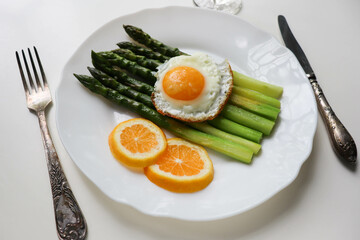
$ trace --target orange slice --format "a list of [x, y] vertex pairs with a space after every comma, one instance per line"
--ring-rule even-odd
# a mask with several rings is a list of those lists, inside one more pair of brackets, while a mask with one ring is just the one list
[[117, 160], [126, 165], [132, 167], [144, 167], [153, 164], [161, 154], [165, 151], [167, 144], [166, 138], [162, 130], [152, 122], [148, 120], [140, 118], [135, 118], [119, 123], [114, 129], [109, 136], [108, 141], [112, 154]]
[[167, 148], [165, 151], [154, 164], [144, 168], [144, 172], [149, 180], [160, 187], [173, 192], [188, 193], [201, 190], [208, 186], [213, 179], [214, 171], [212, 162], [204, 148], [200, 146], [191, 143], [179, 138], [170, 138], [167, 143]]

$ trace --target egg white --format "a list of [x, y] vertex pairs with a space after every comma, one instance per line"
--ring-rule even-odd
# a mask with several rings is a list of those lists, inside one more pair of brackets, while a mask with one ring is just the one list
[[[172, 117], [186, 121], [203, 121], [214, 118], [222, 108], [231, 92], [233, 78], [231, 68], [227, 61], [220, 64], [215, 63], [209, 56], [203, 53], [196, 53], [190, 56], [185, 56], [185, 55], [172, 58], [157, 68], [157, 82], [155, 83], [154, 90], [152, 97], [153, 102], [159, 112]], [[201, 94], [195, 99], [187, 101], [174, 99], [167, 95], [163, 88], [163, 80], [166, 73], [172, 69], [181, 66], [185, 66], [194, 68], [204, 76], [205, 84]]]

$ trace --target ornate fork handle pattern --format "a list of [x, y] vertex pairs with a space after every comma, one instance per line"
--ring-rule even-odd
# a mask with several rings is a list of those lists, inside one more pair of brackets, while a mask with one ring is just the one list
[[36, 48], [34, 46], [34, 50], [36, 58], [41, 75], [38, 72], [30, 50], [28, 47], [28, 54], [33, 72], [32, 74], [24, 51], [21, 51], [27, 75], [27, 79], [26, 79], [18, 52], [16, 52], [16, 57], [25, 93], [27, 106], [31, 110], [36, 114], [38, 118], [44, 147], [45, 151], [52, 192], [56, 226], [59, 239], [62, 240], [82, 240], [86, 238], [87, 230], [86, 221], [74, 196], [61, 166], [59, 159], [49, 132], [46, 121], [45, 110], [48, 105], [52, 100], [44, 71]]
[[338, 118], [332, 109], [315, 77], [313, 76], [308, 76], [314, 92], [316, 97], [317, 104], [321, 115], [325, 122], [326, 127], [330, 136], [331, 142], [334, 149], [336, 153], [341, 159], [351, 163], [355, 163], [357, 158], [357, 150], [355, 142], [350, 134]]
[[73, 240], [78, 240], [85, 239], [86, 235], [86, 223], [78, 204], [70, 188], [68, 182], [60, 164], [59, 159], [52, 141], [47, 125], [44, 111], [39, 111], [37, 114], [39, 121], [43, 143], [45, 149], [46, 157], [52, 192], [55, 215], [56, 225], [60, 239]]

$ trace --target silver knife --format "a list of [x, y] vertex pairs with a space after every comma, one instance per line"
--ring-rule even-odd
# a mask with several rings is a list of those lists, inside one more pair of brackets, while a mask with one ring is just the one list
[[349, 163], [356, 164], [357, 154], [357, 150], [356, 145], [351, 135], [337, 117], [326, 99], [324, 94], [319, 84], [307, 58], [304, 53], [291, 31], [284, 16], [280, 15], [278, 17], [278, 22], [283, 39], [285, 44], [294, 54], [305, 72], [307, 77], [309, 80], [314, 92], [316, 98], [318, 109], [326, 125], [333, 148], [337, 155], [343, 160]]

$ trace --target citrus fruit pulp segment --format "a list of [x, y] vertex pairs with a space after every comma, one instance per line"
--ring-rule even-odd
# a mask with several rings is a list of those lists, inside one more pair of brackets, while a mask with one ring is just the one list
[[165, 136], [161, 129], [150, 121], [142, 118], [135, 118], [119, 123], [110, 134], [108, 140], [110, 149], [113, 155], [117, 160], [126, 165], [132, 167], [144, 167], [153, 164], [157, 160], [158, 156], [165, 151], [167, 144]]
[[163, 156], [160, 157], [156, 164], [159, 165], [159, 169], [165, 172], [169, 172], [174, 175], [179, 176], [185, 176], [183, 175], [189, 176], [199, 174], [201, 170], [204, 166], [204, 162], [202, 161], [198, 152], [189, 147], [185, 145], [169, 145]]
[[146, 127], [141, 124], [135, 124], [133, 125], [125, 128], [122, 132], [120, 137], [121, 143], [126, 149], [133, 153], [138, 153], [136, 152], [142, 153], [151, 151], [151, 149], [155, 148], [158, 143], [156, 137], [155, 133], [152, 132]]
[[168, 146], [165, 151], [154, 164], [145, 168], [144, 172], [148, 179], [158, 186], [170, 191], [182, 193], [188, 193], [198, 191], [203, 189], [209, 185], [213, 178], [214, 173], [212, 161], [210, 159], [205, 149], [200, 146], [193, 144], [179, 138], [168, 139]]

